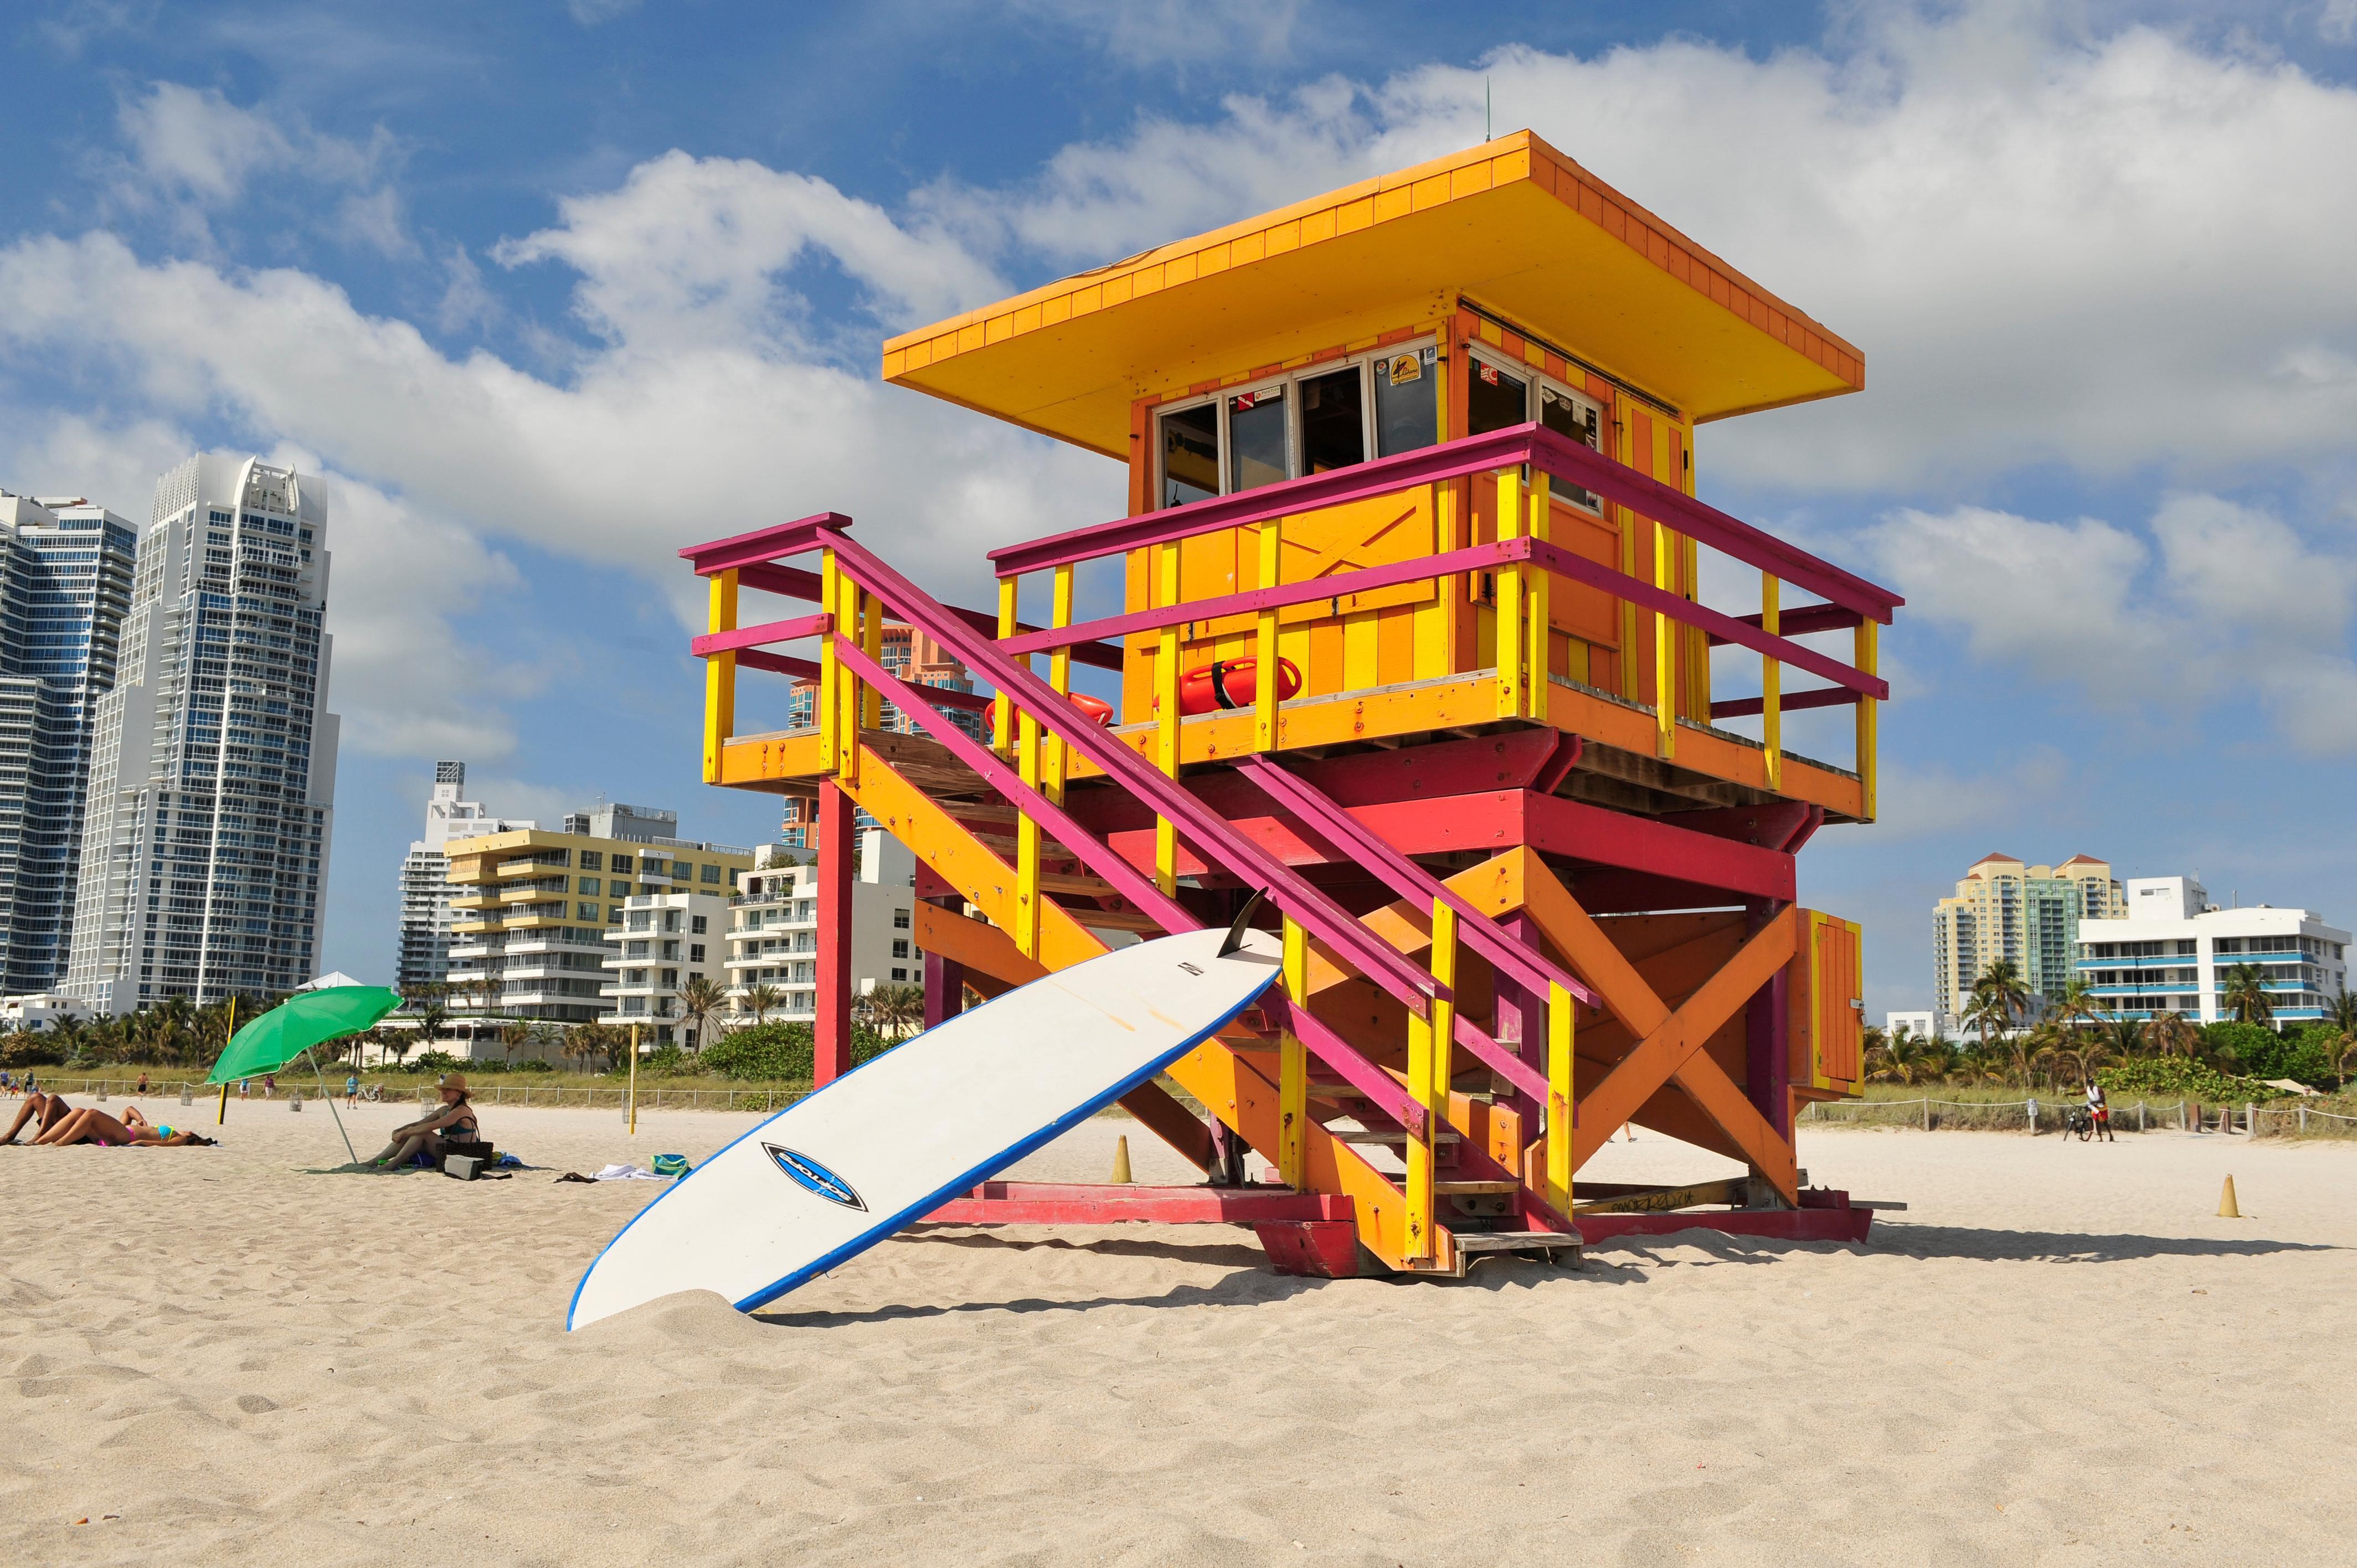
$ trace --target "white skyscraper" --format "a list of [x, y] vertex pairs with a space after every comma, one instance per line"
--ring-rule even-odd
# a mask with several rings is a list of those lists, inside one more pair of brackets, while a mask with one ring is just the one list
[[152, 525], [140, 545], [116, 685], [98, 704], [67, 992], [110, 1014], [180, 995], [199, 1003], [291, 990], [316, 974], [331, 825], [339, 720], [326, 710], [331, 642], [321, 628], [328, 592], [327, 499], [321, 480], [249, 460], [195, 456], [158, 480]]
[[415, 984], [443, 983], [448, 978], [452, 891], [447, 880], [448, 863], [444, 848], [449, 841], [535, 828], [534, 822], [501, 819], [488, 814], [479, 803], [461, 800], [467, 768], [462, 761], [438, 761], [425, 822], [425, 837], [410, 844], [400, 873], [401, 912], [395, 987], [407, 994]]

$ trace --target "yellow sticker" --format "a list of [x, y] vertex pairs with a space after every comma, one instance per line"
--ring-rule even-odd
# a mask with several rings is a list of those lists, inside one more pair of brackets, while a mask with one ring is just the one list
[[1397, 354], [1390, 359], [1388, 368], [1389, 384], [1395, 387], [1409, 383], [1420, 379], [1423, 372], [1420, 356], [1413, 352]]

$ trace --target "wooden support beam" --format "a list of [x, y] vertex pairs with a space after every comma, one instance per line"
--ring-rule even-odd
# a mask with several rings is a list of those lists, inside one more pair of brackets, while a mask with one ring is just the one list
[[817, 827], [820, 837], [816, 897], [817, 935], [815, 1015], [813, 1029], [813, 1083], [822, 1088], [850, 1069], [851, 1062], [851, 950], [853, 936], [853, 835], [855, 820], [850, 795], [832, 778], [819, 785]]

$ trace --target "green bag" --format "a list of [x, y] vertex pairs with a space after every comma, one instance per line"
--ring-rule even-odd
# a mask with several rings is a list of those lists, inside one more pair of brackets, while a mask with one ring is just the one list
[[675, 1177], [688, 1174], [692, 1167], [684, 1156], [675, 1154], [663, 1154], [656, 1155], [652, 1163], [653, 1173], [658, 1176]]

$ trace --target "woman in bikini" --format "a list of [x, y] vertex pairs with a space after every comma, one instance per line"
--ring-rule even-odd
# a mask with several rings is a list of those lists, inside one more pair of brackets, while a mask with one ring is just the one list
[[463, 1074], [450, 1073], [439, 1081], [440, 1106], [434, 1114], [396, 1129], [384, 1149], [368, 1163], [372, 1168], [400, 1169], [417, 1155], [437, 1155], [446, 1141], [472, 1142], [479, 1138], [479, 1123]]
[[135, 1106], [127, 1109], [121, 1121], [91, 1106], [73, 1111], [34, 1140], [37, 1145], [63, 1146], [85, 1143], [112, 1147], [167, 1146], [212, 1146], [214, 1141], [192, 1133], [149, 1124]]

